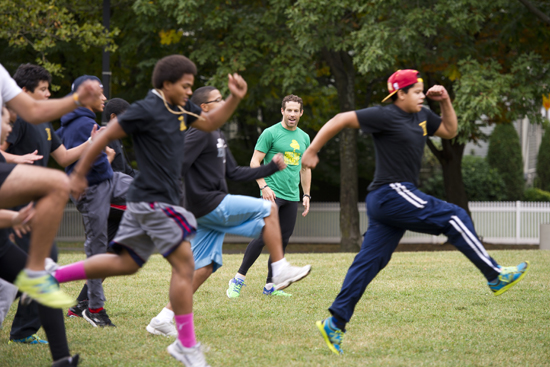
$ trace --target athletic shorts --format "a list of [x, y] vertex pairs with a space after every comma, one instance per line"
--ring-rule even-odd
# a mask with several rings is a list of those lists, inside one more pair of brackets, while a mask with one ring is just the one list
[[191, 240], [191, 244], [195, 263], [195, 269], [199, 269], [212, 263], [214, 272], [222, 266], [222, 247], [224, 238], [226, 233], [256, 238], [260, 236], [265, 225], [264, 218], [270, 215], [271, 209], [271, 202], [263, 199], [237, 195], [227, 195], [218, 206], [210, 213], [197, 219], [198, 229], [195, 237]]
[[9, 175], [15, 167], [17, 165], [3, 162], [0, 162], [0, 187], [1, 187]]
[[169, 256], [183, 241], [188, 241], [195, 235], [197, 224], [194, 215], [181, 207], [159, 202], [150, 203], [146, 202], [129, 202], [114, 240], [109, 244], [117, 254], [122, 249], [126, 249], [140, 267], [144, 264], [153, 253], [155, 249], [165, 257]]

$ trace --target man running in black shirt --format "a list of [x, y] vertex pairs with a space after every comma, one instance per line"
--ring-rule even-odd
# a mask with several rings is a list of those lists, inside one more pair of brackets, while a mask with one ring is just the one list
[[[427, 138], [434, 135], [446, 139], [453, 139], [457, 133], [457, 118], [448, 94], [444, 87], [436, 85], [423, 94], [424, 85], [416, 70], [398, 70], [388, 80], [389, 95], [385, 100], [391, 97], [394, 102], [388, 106], [380, 106], [338, 114], [323, 126], [304, 155], [302, 161], [304, 166], [314, 168], [319, 160], [316, 154], [326, 142], [344, 128], [361, 129], [364, 133], [372, 134], [376, 151], [376, 168], [374, 180], [369, 187], [366, 202], [369, 225], [361, 249], [349, 269], [340, 292], [329, 310], [333, 316], [317, 322], [317, 326], [330, 350], [337, 354], [342, 354], [341, 343], [346, 324], [350, 321], [356, 305], [361, 298], [367, 286], [388, 263], [403, 234], [408, 230], [435, 235], [443, 234], [482, 272], [495, 295], [499, 295], [521, 280], [528, 268], [529, 262], [524, 262], [515, 267], [502, 268], [488, 254], [478, 238], [470, 218], [462, 208], [427, 195], [416, 188], [424, 148]], [[426, 95], [431, 99], [440, 103], [441, 117], [422, 106]]]
[[[197, 219], [198, 227], [196, 236], [191, 241], [195, 267], [193, 282], [193, 293], [197, 290], [211, 274], [222, 266], [222, 247], [225, 234], [229, 233], [249, 237], [258, 237], [262, 235], [269, 248], [274, 246], [282, 248], [277, 207], [275, 203], [261, 199], [245, 196], [228, 194], [226, 178], [238, 181], [249, 181], [268, 176], [286, 167], [281, 153], [268, 164], [255, 168], [238, 166], [227, 145], [225, 136], [219, 129], [210, 133], [190, 128], [185, 137], [184, 161], [182, 170], [185, 180], [185, 207], [192, 212]], [[205, 112], [211, 111], [224, 104], [223, 96], [215, 87], [205, 86], [196, 90], [191, 100]], [[177, 336], [177, 331], [171, 322], [174, 314], [169, 303], [150, 323], [146, 329], [152, 334], [168, 336]], [[311, 268], [308, 264], [303, 270], [307, 274]]]

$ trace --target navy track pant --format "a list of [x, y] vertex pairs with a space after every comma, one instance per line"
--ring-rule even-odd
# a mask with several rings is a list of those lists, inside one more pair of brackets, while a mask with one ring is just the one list
[[369, 193], [366, 199], [367, 213], [369, 220], [369, 225], [360, 250], [356, 256], [346, 275], [342, 288], [329, 310], [334, 315], [348, 323], [353, 314], [356, 304], [361, 298], [367, 286], [388, 263], [399, 242], [406, 230], [410, 230], [434, 235], [445, 234], [448, 238], [448, 242], [452, 244], [466, 256], [483, 274], [490, 281], [498, 277], [500, 270], [497, 263], [489, 256], [477, 236], [471, 220], [466, 211], [459, 207], [428, 195], [420, 191], [411, 183], [404, 182], [385, 185]]

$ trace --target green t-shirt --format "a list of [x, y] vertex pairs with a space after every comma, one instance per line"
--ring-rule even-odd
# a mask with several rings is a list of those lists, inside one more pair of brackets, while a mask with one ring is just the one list
[[277, 153], [282, 153], [286, 164], [287, 168], [272, 175], [265, 178], [267, 185], [274, 191], [276, 196], [285, 200], [292, 201], [300, 201], [300, 194], [299, 185], [300, 181], [301, 159], [303, 154], [310, 144], [310, 138], [304, 131], [299, 128], [293, 131], [288, 130], [279, 122], [263, 131], [256, 144], [255, 149], [266, 154], [263, 163], [268, 164]]

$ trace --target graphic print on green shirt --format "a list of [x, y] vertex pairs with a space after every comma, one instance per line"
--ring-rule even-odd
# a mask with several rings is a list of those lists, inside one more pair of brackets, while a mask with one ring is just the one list
[[284, 157], [284, 161], [287, 165], [287, 168], [272, 175], [265, 178], [266, 183], [274, 192], [276, 197], [290, 201], [300, 201], [300, 196], [299, 185], [300, 181], [301, 159], [303, 154], [310, 144], [310, 138], [304, 131], [299, 128], [293, 131], [287, 129], [283, 127], [281, 121], [263, 131], [256, 144], [255, 149], [266, 154], [263, 163], [268, 164], [277, 153], [282, 153]]

